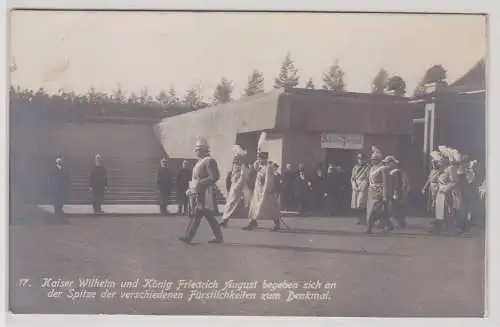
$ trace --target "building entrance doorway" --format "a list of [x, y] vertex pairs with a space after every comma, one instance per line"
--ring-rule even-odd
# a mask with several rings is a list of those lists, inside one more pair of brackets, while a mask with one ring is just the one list
[[328, 165], [332, 165], [341, 168], [336, 172], [338, 175], [338, 185], [339, 205], [340, 203], [339, 209], [344, 210], [350, 207], [351, 191], [351, 186], [350, 179], [353, 166], [354, 167], [358, 151], [354, 150], [346, 149], [326, 149], [325, 167], [328, 167]]

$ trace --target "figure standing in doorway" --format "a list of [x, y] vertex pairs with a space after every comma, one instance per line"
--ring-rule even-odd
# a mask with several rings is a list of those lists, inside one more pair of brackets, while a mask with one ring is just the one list
[[292, 169], [291, 164], [287, 164], [284, 172], [282, 178], [282, 195], [281, 199], [284, 210], [289, 211], [295, 208], [294, 204], [295, 198], [295, 183], [297, 175]]
[[308, 202], [310, 190], [307, 179], [305, 175], [305, 169], [303, 165], [300, 165], [298, 171], [297, 176], [295, 182], [295, 189], [297, 204], [297, 211], [301, 214], [305, 213], [308, 208]]
[[309, 182], [309, 186], [311, 190], [310, 197], [311, 209], [316, 213], [322, 213], [324, 206], [325, 190], [325, 186], [324, 175], [321, 167], [319, 166], [317, 170], [315, 175], [311, 176]]
[[339, 181], [339, 174], [337, 169], [333, 165], [329, 165], [327, 171], [325, 182], [324, 196], [325, 198], [325, 211], [328, 216], [334, 216], [337, 212], [339, 204], [339, 186], [340, 188]]
[[432, 160], [431, 161], [431, 170], [429, 174], [428, 178], [422, 189], [422, 194], [428, 194], [427, 199], [427, 208], [428, 212], [433, 212], [435, 207], [435, 202], [439, 187], [439, 183], [438, 178], [440, 173], [439, 162], [441, 155], [438, 151], [432, 151], [430, 155]]

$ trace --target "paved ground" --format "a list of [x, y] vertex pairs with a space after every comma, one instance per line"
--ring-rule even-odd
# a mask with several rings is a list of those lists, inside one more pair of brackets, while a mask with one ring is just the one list
[[[466, 237], [444, 236], [437, 237], [425, 234], [429, 219], [409, 218], [410, 229], [389, 234], [365, 235], [363, 227], [355, 226], [353, 218], [289, 218], [287, 221], [294, 231], [273, 233], [266, 230], [272, 225], [268, 220], [261, 223], [264, 228], [251, 232], [241, 231], [246, 220], [233, 220], [225, 231], [225, 245], [207, 244], [211, 236], [208, 226], [203, 223], [193, 245], [179, 243], [176, 237], [182, 234], [187, 222], [183, 217], [74, 216], [61, 221], [39, 214], [18, 217], [11, 222], [11, 311], [18, 313], [83, 313], [191, 314], [348, 316], [449, 316], [483, 316], [483, 268], [484, 236], [479, 230]], [[81, 299], [71, 300], [64, 298], [70, 293], [68, 287], [54, 287], [54, 291], [62, 291], [62, 298], [47, 298], [50, 288], [40, 288], [42, 277], [60, 278], [64, 280], [76, 280], [80, 277], [97, 277], [118, 282], [115, 290], [120, 296], [119, 281], [151, 278], [173, 281], [175, 286], [178, 280], [217, 280], [221, 287], [226, 280], [249, 281], [308, 281], [335, 282], [335, 288], [329, 290], [328, 300], [296, 300], [287, 303], [288, 290], [280, 289], [281, 300], [195, 300], [188, 302], [190, 292], [186, 291], [184, 300], [134, 299], [99, 299]], [[31, 279], [22, 288], [22, 277]], [[260, 285], [256, 292], [259, 298], [262, 292]], [[299, 288], [294, 293], [304, 293]]]
[[[159, 214], [159, 206], [154, 204], [148, 205], [111, 205], [105, 204], [101, 207], [106, 214], [115, 215], [140, 215]], [[65, 205], [64, 210], [66, 214], [71, 215], [80, 215], [85, 214], [89, 215], [92, 214], [93, 210], [91, 205]], [[54, 211], [52, 206], [48, 205], [40, 205], [39, 208], [49, 213], [53, 213]], [[174, 213], [178, 212], [178, 205], [168, 205], [168, 210], [170, 213]], [[219, 205], [219, 210], [223, 211], [224, 206]]]

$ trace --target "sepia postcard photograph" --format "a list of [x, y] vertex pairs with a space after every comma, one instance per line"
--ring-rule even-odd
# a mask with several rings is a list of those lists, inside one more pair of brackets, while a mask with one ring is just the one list
[[245, 12], [16, 10], [9, 11], [8, 59], [9, 189], [8, 308], [12, 314], [84, 314], [354, 317], [484, 317], [486, 268], [485, 250], [487, 183], [486, 171], [487, 15], [476, 14], [358, 13], [324, 12]]

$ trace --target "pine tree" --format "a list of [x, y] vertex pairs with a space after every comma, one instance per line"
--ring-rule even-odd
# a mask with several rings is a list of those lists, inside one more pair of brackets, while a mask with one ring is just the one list
[[274, 88], [291, 87], [296, 87], [299, 82], [299, 77], [297, 76], [298, 70], [297, 70], [293, 61], [291, 58], [291, 54], [288, 52], [283, 62], [280, 70], [279, 77], [275, 79], [275, 83]]
[[186, 93], [184, 98], [182, 102], [188, 109], [189, 111], [201, 109], [204, 105], [203, 101], [202, 103], [202, 98], [197, 89], [195, 88], [190, 88]]
[[310, 78], [305, 86], [306, 89], [315, 89], [315, 86], [313, 82], [312, 78]]
[[233, 88], [232, 83], [225, 78], [223, 77], [219, 83], [215, 88], [212, 100], [213, 105], [216, 105], [226, 103], [232, 100], [231, 98], [231, 94], [233, 90]]
[[388, 83], [389, 79], [389, 75], [387, 71], [386, 70], [382, 68], [375, 77], [372, 82], [372, 93], [377, 94], [382, 94], [384, 93]]
[[144, 87], [141, 91], [139, 100], [141, 104], [145, 105], [149, 105], [152, 104], [153, 100], [151, 96], [149, 95], [149, 91], [147, 87]]
[[155, 98], [155, 99], [159, 104], [163, 106], [167, 106], [169, 101], [169, 99], [168, 94], [164, 91], [160, 91], [158, 95]]
[[120, 84], [117, 84], [117, 87], [115, 91], [114, 89], [112, 96], [112, 100], [116, 103], [124, 103], [125, 101], [125, 93], [122, 89]]
[[175, 90], [172, 86], [169, 88], [168, 95], [168, 105], [172, 106], [180, 104], [180, 100], [177, 95]]
[[394, 95], [399, 96], [404, 96], [406, 92], [406, 83], [402, 77], [398, 76], [392, 76], [388, 81], [387, 86], [387, 90], [390, 91], [394, 91]]
[[260, 93], [264, 92], [264, 77], [262, 73], [255, 69], [248, 79], [248, 83], [247, 86], [244, 91], [246, 96], [251, 96]]
[[97, 102], [97, 93], [94, 87], [95, 86], [91, 86], [87, 93], [88, 102], [91, 104], [96, 104]]
[[345, 87], [344, 76], [345, 74], [340, 67], [337, 59], [334, 65], [330, 66], [329, 70], [323, 75], [323, 89], [328, 90], [340, 91], [344, 91]]

